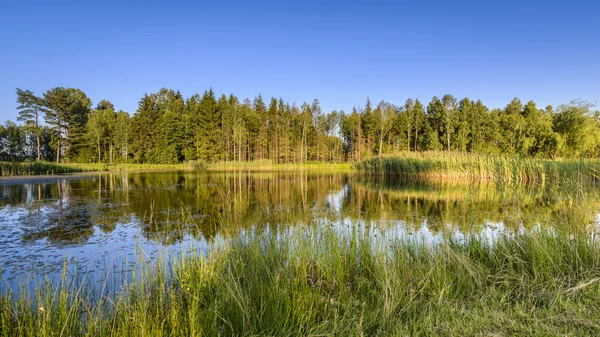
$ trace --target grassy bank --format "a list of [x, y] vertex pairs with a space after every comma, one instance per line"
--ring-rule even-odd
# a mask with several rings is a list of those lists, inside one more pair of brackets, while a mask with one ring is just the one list
[[460, 181], [493, 182], [506, 185], [521, 185], [535, 183], [558, 182], [580, 182], [584, 180], [597, 180], [600, 173], [600, 159], [547, 160], [522, 158], [507, 156], [502, 156], [471, 154], [439, 152], [425, 152], [423, 153], [408, 153], [392, 157], [373, 158], [361, 161], [354, 164], [355, 169], [360, 173], [376, 175], [394, 175], [424, 179], [443, 179]]
[[275, 171], [298, 170], [325, 171], [348, 172], [352, 171], [352, 165], [348, 163], [310, 162], [302, 163], [293, 163], [277, 164], [270, 160], [260, 160], [256, 161], [236, 162], [220, 162], [208, 164], [208, 169], [213, 170], [228, 170], [235, 171], [239, 170], [258, 171]]
[[335, 230], [327, 226], [319, 229], [298, 228], [280, 234], [246, 235], [229, 242], [205, 256], [184, 257], [167, 266], [160, 264], [157, 273], [149, 273], [118, 294], [94, 294], [81, 287], [63, 285], [58, 287], [43, 286], [39, 289], [37, 298], [4, 296], [0, 301], [0, 336], [11, 336], [325, 336], [336, 335], [359, 336], [419, 336], [598, 335], [600, 330], [600, 248], [595, 239], [587, 236], [575, 237], [546, 232], [499, 236], [493, 243], [484, 237], [473, 236], [463, 240], [447, 239], [436, 245], [414, 238], [385, 238], [374, 230], [359, 230], [353, 227]]
[[349, 172], [353, 169], [350, 163], [325, 163], [313, 162], [297, 164], [275, 164], [269, 160], [260, 160], [262, 161], [240, 162], [220, 162], [207, 164], [199, 162], [192, 162], [176, 164], [117, 164], [95, 163], [62, 163], [58, 164], [46, 162], [29, 162], [25, 163], [7, 162], [0, 162], [0, 177], [11, 176], [49, 175], [75, 173], [82, 172], [110, 172], [133, 171], [186, 170], [203, 170], [207, 169], [219, 171], [237, 171], [241, 170], [254, 171], [286, 171], [301, 170], [322, 171]]
[[71, 167], [59, 164], [43, 162], [31, 162], [27, 163], [7, 162], [0, 162], [0, 177], [9, 176], [38, 175], [49, 175], [82, 172], [83, 170], [77, 167]]
[[206, 168], [205, 164], [198, 162], [187, 162], [189, 163], [169, 164], [128, 164], [84, 163], [60, 164], [65, 167], [72, 168], [83, 171], [91, 172], [100, 171], [110, 172], [131, 171], [158, 171], [162, 170], [166, 171], [171, 170], [202, 170]]
[[23, 163], [11, 162], [0, 162], [0, 177], [9, 176], [51, 175], [84, 172], [109, 172], [132, 171], [145, 171], [168, 170], [198, 170], [205, 169], [206, 166], [202, 163], [194, 162], [178, 164], [116, 164], [94, 163], [60, 163], [60, 164], [45, 162], [27, 162]]

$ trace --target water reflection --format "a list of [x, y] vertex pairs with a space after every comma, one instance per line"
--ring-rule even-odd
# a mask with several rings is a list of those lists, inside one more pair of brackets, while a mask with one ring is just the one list
[[489, 235], [495, 231], [532, 229], [537, 226], [552, 226], [575, 232], [587, 231], [596, 224], [596, 215], [600, 207], [594, 188], [563, 190], [553, 186], [543, 186], [536, 189], [499, 191], [493, 188], [479, 185], [463, 186], [410, 183], [392, 178], [368, 178], [336, 173], [278, 172], [156, 172], [141, 173], [100, 174], [72, 180], [65, 179], [0, 187], [0, 270], [4, 279], [14, 279], [33, 267], [57, 272], [62, 269], [64, 258], [93, 270], [115, 269], [114, 263], [135, 263], [141, 251], [150, 260], [168, 246], [171, 252], [178, 252], [191, 243], [205, 250], [216, 239], [230, 235], [242, 229], [282, 229], [296, 224], [335, 223], [347, 226], [373, 226], [402, 235], [419, 235], [425, 238], [473, 232]]
[[445, 228], [458, 229], [464, 232], [478, 232], [493, 224], [512, 230], [530, 229], [538, 225], [555, 227], [573, 232], [585, 231], [596, 224], [595, 218], [600, 206], [596, 187], [590, 186], [584, 192], [579, 189], [566, 189], [555, 186], [541, 186], [537, 188], [497, 190], [492, 186], [410, 183], [395, 178], [356, 178], [351, 190], [356, 196], [347, 198], [351, 203], [343, 207], [349, 210], [360, 211], [360, 215], [353, 215], [370, 220], [403, 220], [407, 226], [419, 227], [425, 223], [432, 230]]

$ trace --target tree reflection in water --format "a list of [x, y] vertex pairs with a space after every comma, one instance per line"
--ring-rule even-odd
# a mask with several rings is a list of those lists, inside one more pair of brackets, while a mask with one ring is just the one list
[[353, 225], [361, 224], [389, 231], [400, 229], [399, 233], [426, 233], [430, 236], [504, 229], [513, 231], [526, 230], [540, 226], [550, 226], [574, 232], [588, 231], [591, 225], [596, 227], [595, 218], [599, 207], [595, 189], [589, 188], [583, 192], [552, 186], [514, 190], [498, 190], [492, 186], [440, 184], [408, 182], [393, 178], [367, 178], [349, 174], [300, 172], [171, 172], [98, 174], [74, 179], [57, 178], [52, 181], [36, 184], [30, 183], [0, 187], [0, 230], [3, 234], [0, 256], [4, 275], [16, 273], [13, 265], [30, 261], [46, 266], [62, 262], [62, 257], [68, 255], [76, 260], [85, 255], [89, 263], [104, 263], [112, 253], [130, 257], [140, 245], [155, 252], [179, 242], [198, 241], [204, 246], [218, 238], [226, 237], [244, 229], [261, 230], [267, 228], [273, 230], [284, 229], [288, 226], [324, 223]]

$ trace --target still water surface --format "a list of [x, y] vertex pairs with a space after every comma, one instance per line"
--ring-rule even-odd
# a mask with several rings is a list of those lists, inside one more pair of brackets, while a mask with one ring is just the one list
[[[499, 191], [491, 186], [411, 183], [391, 178], [367, 178], [340, 173], [274, 172], [153, 172], [149, 173], [121, 173], [18, 181], [17, 185], [6, 180], [0, 190], [0, 291], [18, 288], [18, 284], [31, 286], [45, 279], [55, 280], [65, 273], [70, 277], [79, 277], [103, 285], [119, 283], [106, 278], [121, 274], [126, 280], [142, 261], [152, 261], [165, 254], [169, 256], [206, 251], [226, 238], [244, 232], [282, 230], [291, 226], [312, 226], [326, 223], [347, 227], [358, 226], [375, 229], [388, 235], [420, 237], [430, 242], [446, 236], [459, 236], [472, 233], [493, 237], [497, 233], [522, 231], [549, 226], [574, 232], [586, 233], [597, 226], [597, 215], [600, 208], [592, 191], [583, 192], [548, 186], [518, 190]], [[578, 202], [577, 194], [586, 193], [585, 203]]]

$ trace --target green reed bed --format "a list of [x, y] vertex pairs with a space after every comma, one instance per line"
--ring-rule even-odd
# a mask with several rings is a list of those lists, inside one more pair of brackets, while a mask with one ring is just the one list
[[424, 179], [440, 179], [463, 180], [482, 182], [488, 181], [506, 185], [521, 185], [534, 183], [559, 182], [579, 182], [583, 180], [597, 180], [600, 172], [600, 159], [549, 160], [490, 155], [438, 152], [426, 152], [422, 153], [408, 153], [390, 157], [377, 157], [364, 160], [354, 164], [354, 168], [360, 173], [375, 175], [394, 175]]
[[255, 161], [229, 162], [216, 162], [207, 165], [209, 169], [214, 170], [237, 171], [237, 170], [260, 171], [291, 171], [300, 170], [323, 171], [350, 172], [352, 168], [352, 165], [348, 163], [330, 162], [315, 162], [293, 163], [276, 163], [271, 160], [257, 160]]
[[61, 164], [66, 167], [71, 167], [90, 172], [97, 171], [115, 172], [124, 171], [155, 171], [166, 170], [164, 171], [173, 170], [202, 170], [206, 168], [205, 163], [193, 161], [191, 162], [176, 164], [142, 164], [120, 163], [115, 164], [99, 163], [83, 163]]
[[37, 175], [48, 175], [63, 174], [83, 172], [109, 172], [132, 171], [147, 171], [170, 170], [202, 170], [206, 169], [206, 164], [196, 161], [178, 164], [133, 164], [121, 163], [117, 164], [97, 163], [62, 163], [58, 164], [45, 162], [27, 162], [23, 163], [13, 162], [0, 162], [0, 176], [14, 176]]
[[10, 162], [0, 162], [0, 177], [9, 176], [38, 175], [50, 175], [72, 173], [85, 171], [82, 168], [74, 166], [69, 166], [45, 162], [28, 162], [24, 163]]
[[237, 171], [241, 170], [256, 171], [294, 171], [299, 170], [322, 171], [349, 172], [353, 169], [349, 163], [333, 163], [311, 162], [295, 164], [291, 163], [283, 164], [276, 164], [269, 160], [258, 160], [260, 161], [240, 162], [228, 162], [206, 163], [198, 161], [192, 161], [184, 163], [174, 164], [144, 164], [122, 163], [108, 164], [110, 163], [70, 163], [26, 162], [22, 163], [16, 162], [0, 162], [0, 177], [7, 176], [42, 175], [50, 175], [83, 172], [107, 172], [142, 171], [195, 171], [207, 169], [221, 171]]
[[354, 336], [420, 336], [599, 335], [600, 328], [600, 248], [594, 236], [569, 236], [554, 232], [530, 232], [526, 234], [501, 234], [494, 241], [476, 235], [461, 239], [446, 238], [437, 244], [414, 238], [390, 238], [373, 229], [341, 228], [327, 225], [317, 228], [296, 228], [285, 232], [241, 235], [219, 246], [205, 256], [183, 256], [171, 263], [159, 263], [119, 293], [98, 295], [72, 283], [39, 287], [35, 301], [31, 296], [4, 295], [0, 300], [0, 336]]

